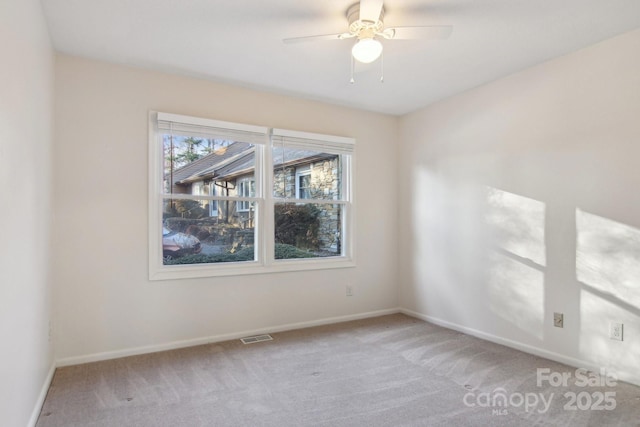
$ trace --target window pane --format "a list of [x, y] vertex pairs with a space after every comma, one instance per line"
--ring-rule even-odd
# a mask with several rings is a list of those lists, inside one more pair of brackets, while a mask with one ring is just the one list
[[290, 203], [276, 203], [274, 207], [275, 236], [275, 259], [307, 258], [337, 256], [342, 256], [342, 205], [336, 204]]
[[[239, 202], [219, 200], [215, 201], [198, 199], [165, 199], [163, 205], [163, 265], [170, 265], [251, 261], [255, 260], [254, 245], [255, 206], [253, 202]], [[237, 208], [239, 203], [246, 203], [247, 211], [239, 211]], [[212, 206], [215, 202], [215, 215], [212, 215]]]
[[274, 172], [273, 193], [274, 197], [283, 198], [302, 198], [332, 200], [342, 200], [342, 155], [332, 154], [313, 150], [276, 146], [272, 150]]
[[253, 175], [255, 167], [255, 146], [245, 142], [217, 139], [210, 139], [185, 135], [162, 134], [164, 158], [163, 190], [165, 194], [177, 194], [210, 195], [214, 194], [227, 195], [224, 190], [235, 189], [236, 183], [242, 176]]

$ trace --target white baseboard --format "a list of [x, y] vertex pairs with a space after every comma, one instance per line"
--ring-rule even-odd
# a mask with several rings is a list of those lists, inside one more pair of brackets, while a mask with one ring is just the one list
[[131, 356], [194, 346], [237, 339], [249, 336], [270, 333], [274, 333], [292, 330], [356, 320], [398, 313], [400, 312], [400, 308], [394, 308], [349, 315], [327, 318], [305, 322], [293, 323], [231, 333], [186, 340], [176, 341], [162, 344], [138, 347], [65, 358], [57, 360], [56, 366], [61, 367]]
[[[481, 339], [499, 344], [541, 357], [565, 364], [572, 367], [580, 368], [584, 368], [598, 373], [601, 367], [593, 363], [560, 354], [501, 337], [478, 330], [460, 325], [400, 307], [399, 311], [404, 314], [450, 329], [458, 331]], [[615, 374], [619, 380], [640, 386], [640, 378], [634, 373], [616, 370]]]
[[37, 400], [28, 424], [27, 427], [35, 427], [37, 422], [50, 386], [55, 372], [56, 367], [56, 363], [53, 362], [50, 367], [49, 371], [46, 377]]

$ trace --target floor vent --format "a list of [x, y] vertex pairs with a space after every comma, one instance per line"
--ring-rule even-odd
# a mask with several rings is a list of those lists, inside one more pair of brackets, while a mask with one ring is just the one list
[[270, 341], [274, 339], [270, 335], [266, 334], [263, 334], [265, 335], [260, 335], [242, 338], [241, 340], [243, 344], [248, 344], [266, 341]]

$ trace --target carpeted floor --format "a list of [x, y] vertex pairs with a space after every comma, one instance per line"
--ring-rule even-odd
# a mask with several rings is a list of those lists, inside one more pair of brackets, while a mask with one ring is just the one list
[[[274, 334], [274, 341], [246, 345], [233, 341], [57, 369], [38, 422], [37, 427], [110, 426], [124, 427], [271, 426], [598, 426], [640, 426], [640, 388], [621, 382], [612, 387], [580, 386], [581, 373], [572, 368], [398, 314], [339, 324]], [[568, 386], [552, 387], [546, 379], [537, 385], [537, 368], [546, 368], [553, 379], [564, 372], [571, 375]]]

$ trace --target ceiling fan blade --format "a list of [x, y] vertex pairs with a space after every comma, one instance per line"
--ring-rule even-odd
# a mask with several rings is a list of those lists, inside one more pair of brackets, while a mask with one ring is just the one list
[[327, 40], [339, 40], [354, 37], [354, 35], [347, 33], [338, 33], [340, 34], [335, 34], [319, 35], [309, 36], [290, 38], [283, 39], [283, 43], [288, 44], [294, 44], [298, 43], [318, 41]]
[[386, 29], [379, 34], [386, 39], [400, 40], [421, 39], [445, 39], [449, 38], [453, 31], [453, 27], [449, 25], [437, 25], [433, 26], [417, 26], [395, 27]]
[[360, 0], [360, 14], [359, 18], [363, 21], [369, 21], [374, 23], [378, 21], [380, 17], [383, 6], [383, 0]]

